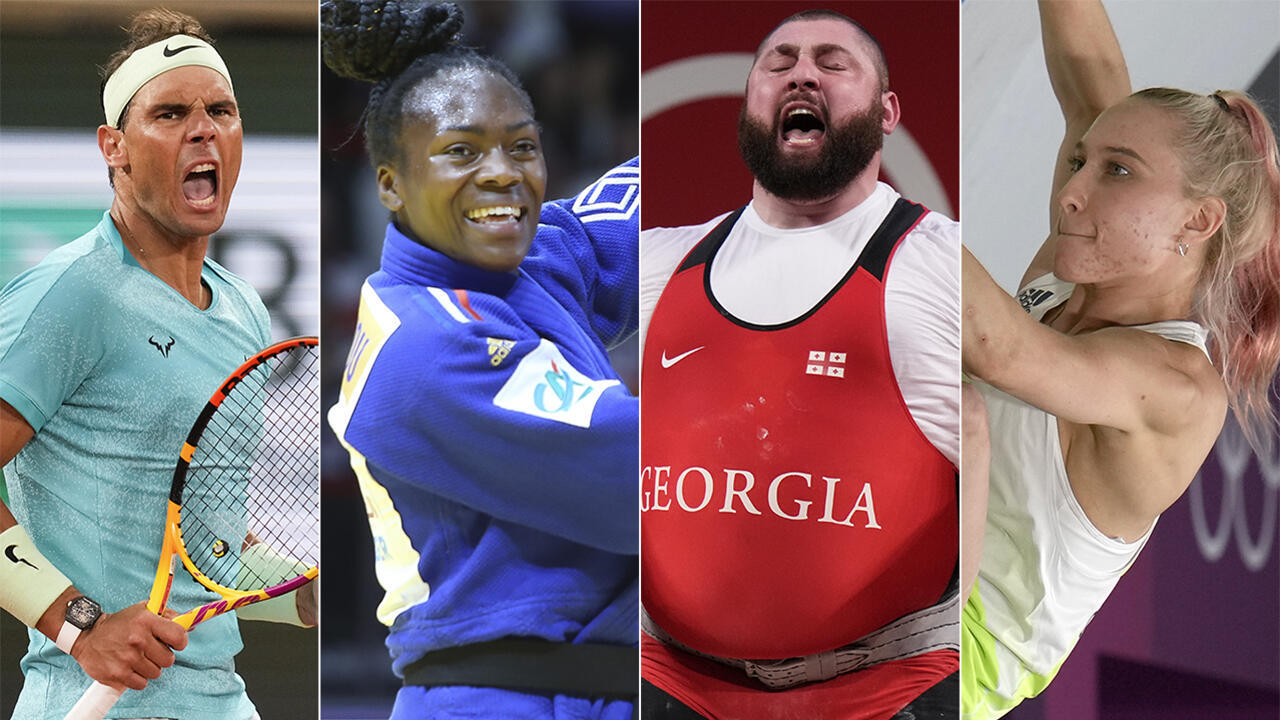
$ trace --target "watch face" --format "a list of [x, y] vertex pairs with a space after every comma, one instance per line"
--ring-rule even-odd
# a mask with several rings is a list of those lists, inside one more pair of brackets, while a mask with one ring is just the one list
[[82, 630], [92, 627], [101, 614], [101, 608], [99, 604], [83, 595], [74, 599], [68, 603], [65, 619], [69, 622]]

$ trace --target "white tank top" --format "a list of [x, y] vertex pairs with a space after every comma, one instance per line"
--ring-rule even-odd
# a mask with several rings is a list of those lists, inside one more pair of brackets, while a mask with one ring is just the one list
[[[986, 400], [991, 436], [991, 465], [985, 539], [976, 588], [985, 609], [987, 627], [997, 640], [996, 652], [999, 668], [998, 693], [1009, 698], [1028, 673], [1051, 677], [1075, 644], [1083, 630], [1150, 537], [1155, 522], [1141, 538], [1131, 544], [1102, 534], [1089, 520], [1069, 485], [1059, 439], [1057, 417], [980, 382], [977, 386]], [[1075, 286], [1048, 274], [1029, 283], [1019, 294], [1018, 300], [1037, 321], [1070, 296]], [[1206, 350], [1207, 330], [1192, 321], [1174, 320], [1132, 327]]]

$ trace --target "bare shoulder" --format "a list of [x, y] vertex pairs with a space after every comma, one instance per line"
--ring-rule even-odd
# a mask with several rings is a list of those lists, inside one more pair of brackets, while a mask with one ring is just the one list
[[1135, 330], [1118, 328], [1107, 332], [1129, 335], [1126, 339], [1141, 348], [1141, 362], [1154, 378], [1138, 398], [1145, 421], [1140, 429], [1124, 431], [1101, 425], [1063, 425], [1061, 436], [1069, 480], [1078, 501], [1095, 526], [1107, 535], [1131, 541], [1140, 537], [1157, 517], [1183, 494], [1206, 458], [1222, 428], [1227, 409], [1227, 392], [1218, 372], [1200, 348]]
[[1220, 431], [1227, 410], [1228, 394], [1219, 372], [1205, 353], [1197, 347], [1187, 343], [1152, 337], [1163, 351], [1165, 364], [1168, 370], [1165, 374], [1173, 380], [1168, 389], [1170, 396], [1168, 406], [1169, 412], [1151, 418], [1151, 429], [1174, 437], [1180, 441], [1192, 440], [1194, 435], [1206, 435], [1210, 447]]
[[1148, 432], [1167, 435], [1182, 435], [1187, 428], [1196, 424], [1197, 417], [1218, 408], [1225, 409], [1226, 391], [1219, 374], [1206, 354], [1198, 346], [1133, 327], [1110, 327], [1074, 336], [1073, 342], [1081, 346], [1083, 356], [1098, 370], [1098, 379], [1111, 378], [1122, 381], [1119, 389], [1132, 409], [1128, 413], [1132, 421], [1125, 424], [1084, 421], [1088, 424], [1110, 425], [1137, 434]]

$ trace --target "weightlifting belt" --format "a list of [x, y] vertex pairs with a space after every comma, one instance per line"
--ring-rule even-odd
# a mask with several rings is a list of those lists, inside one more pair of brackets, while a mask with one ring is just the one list
[[936, 605], [906, 615], [848, 645], [813, 655], [777, 660], [753, 660], [722, 657], [698, 651], [677, 641], [659, 627], [646, 613], [642, 613], [642, 629], [659, 641], [688, 653], [743, 670], [749, 676], [772, 690], [782, 690], [803, 684], [828, 680], [836, 676], [878, 664], [945, 649], [959, 651], [959, 593], [954, 591]]

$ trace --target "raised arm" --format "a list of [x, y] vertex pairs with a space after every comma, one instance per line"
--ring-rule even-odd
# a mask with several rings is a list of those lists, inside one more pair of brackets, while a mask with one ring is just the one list
[[[635, 332], [638, 325], [639, 158], [633, 158], [610, 170], [574, 197], [549, 203], [543, 207], [540, 225], [553, 225], [561, 231], [562, 246], [572, 253], [575, 261], [573, 266], [581, 276], [583, 290], [560, 298], [564, 302], [575, 302], [582, 305], [593, 330], [606, 346], [612, 349]], [[562, 294], [577, 283], [563, 279], [552, 288], [553, 294]], [[568, 264], [553, 264], [548, 270], [562, 275], [569, 270]]]
[[1028, 267], [1020, 286], [1052, 270], [1054, 252], [1053, 231], [1057, 224], [1057, 195], [1070, 175], [1070, 158], [1076, 145], [1101, 112], [1131, 94], [1128, 71], [1118, 42], [1100, 0], [1040, 0], [1039, 5], [1043, 47], [1050, 81], [1064, 118], [1065, 132], [1056, 159], [1049, 202], [1050, 234]]
[[1079, 424], [1103, 426], [1126, 432], [1157, 430], [1171, 435], [1187, 421], [1187, 412], [1197, 407], [1202, 384], [1186, 370], [1204, 358], [1194, 346], [1171, 343], [1151, 334], [1125, 328], [1110, 328], [1069, 335], [1036, 321], [992, 279], [966, 247], [962, 259], [963, 322], [962, 327], [962, 367], [965, 372], [1063, 420]]
[[994, 282], [966, 247], [962, 259], [962, 368], [968, 374], [1056, 417], [1070, 435], [1062, 440], [1063, 453], [1075, 493], [1094, 525], [1110, 536], [1134, 540], [1149, 528], [1150, 522], [1183, 492], [1219, 434], [1226, 409], [1225, 390], [1216, 372], [1198, 348], [1132, 328], [1112, 327], [1070, 335], [1038, 322]]

